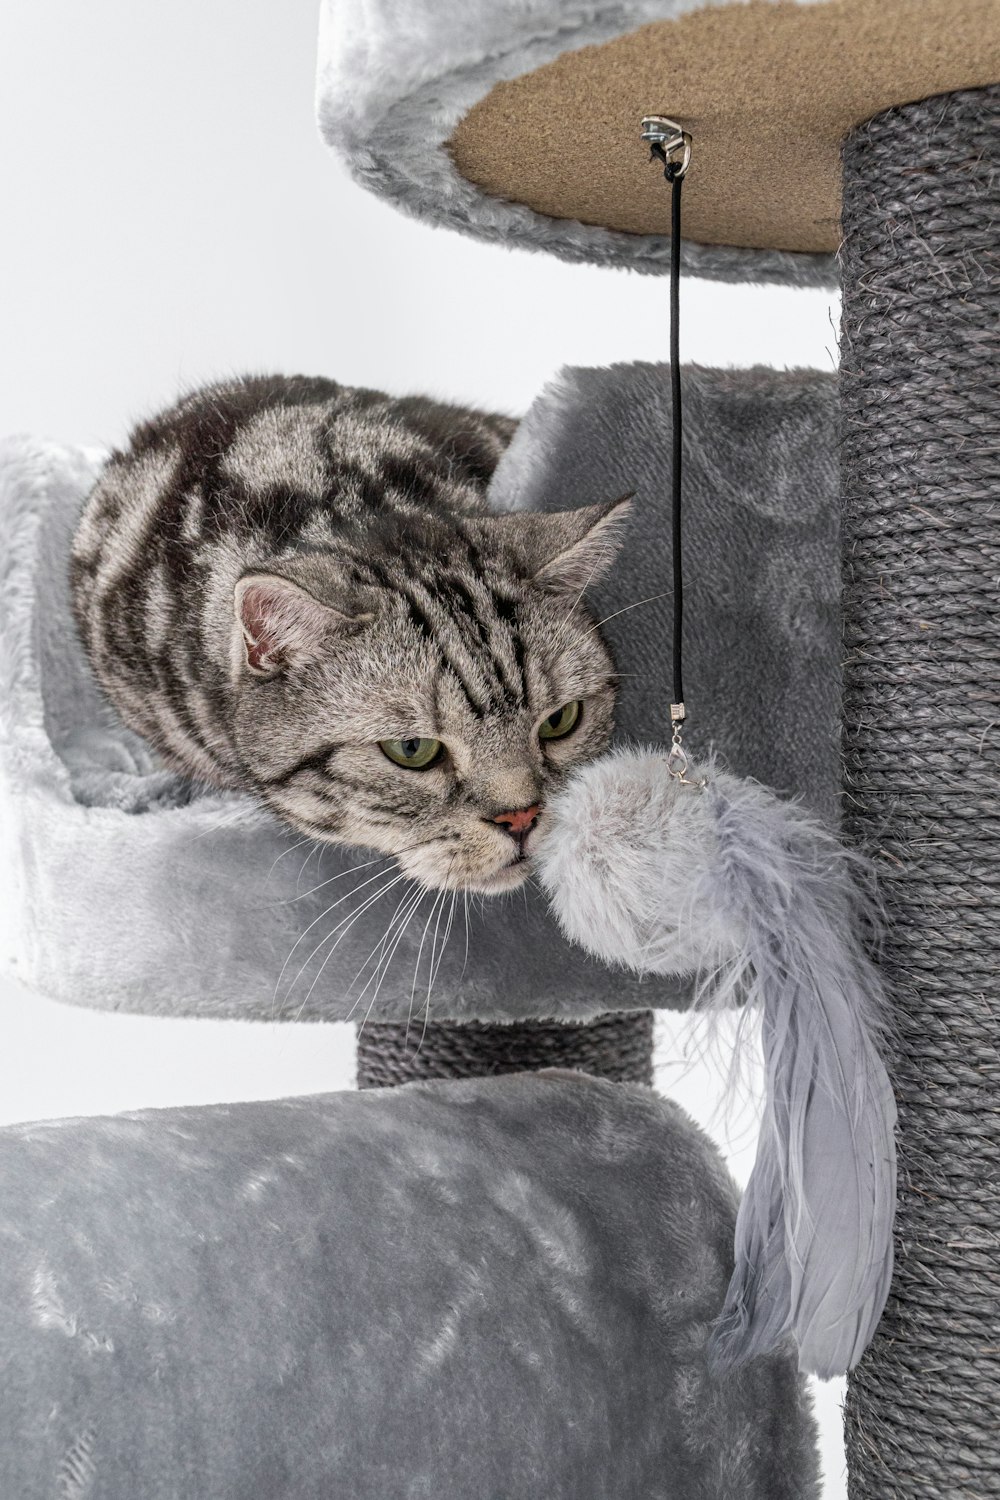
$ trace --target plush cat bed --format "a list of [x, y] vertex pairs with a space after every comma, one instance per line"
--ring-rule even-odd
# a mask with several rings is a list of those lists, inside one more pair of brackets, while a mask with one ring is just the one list
[[571, 0], [471, 0], [458, 11], [441, 0], [411, 0], [403, 17], [392, 0], [323, 0], [317, 107], [321, 130], [362, 184], [418, 216], [491, 240], [551, 251], [565, 258], [662, 271], [667, 262], [669, 211], [660, 173], [648, 167], [639, 135], [642, 116], [664, 112], [694, 132], [696, 161], [685, 188], [685, 259], [694, 274], [720, 279], [835, 285], [840, 211], [840, 144], [852, 128], [893, 105], [994, 81], [1000, 74], [994, 0], [790, 0], [749, 4], [742, 0]]
[[0, 1494], [110, 1500], [306, 1500], [563, 1496], [592, 1500], [710, 1496], [718, 1500], [810, 1500], [817, 1492], [814, 1428], [803, 1383], [788, 1356], [769, 1357], [719, 1379], [706, 1369], [705, 1339], [729, 1278], [736, 1194], [715, 1149], [680, 1109], [647, 1091], [560, 1074], [429, 1085], [263, 1103], [178, 1109], [14, 1127], [0, 1132], [0, 1321], [5, 1380], [0, 1412]]
[[[0, 617], [5, 645], [0, 710], [0, 822], [17, 865], [9, 945], [23, 980], [59, 999], [116, 1009], [213, 1016], [403, 1020], [442, 1019], [586, 1018], [601, 1012], [686, 1003], [684, 986], [610, 972], [565, 942], [534, 889], [453, 909], [426, 897], [399, 941], [382, 942], [403, 886], [385, 890], [392, 864], [360, 851], [305, 845], [245, 798], [209, 792], [156, 765], [147, 747], [119, 723], [93, 683], [71, 621], [66, 576], [70, 535], [101, 455], [23, 440], [6, 445], [0, 467], [0, 496], [6, 545]], [[692, 628], [688, 651], [693, 749], [711, 736], [729, 763], [832, 813], [837, 782], [838, 588], [834, 379], [812, 373], [687, 371], [689, 582]], [[593, 594], [622, 675], [619, 732], [623, 738], [664, 740], [667, 701], [669, 421], [665, 367], [621, 366], [609, 370], [569, 371], [536, 402], [495, 474], [496, 505], [572, 506], [636, 491], [633, 529], [615, 569]]]

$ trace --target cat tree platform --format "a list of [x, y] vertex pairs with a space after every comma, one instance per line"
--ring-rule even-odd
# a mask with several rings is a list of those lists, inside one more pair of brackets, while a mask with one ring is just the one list
[[0, 1131], [0, 1196], [4, 1218], [0, 1311], [5, 1393], [0, 1404], [0, 1493], [8, 1500], [47, 1496], [68, 1500], [402, 1500], [406, 1497], [611, 1500], [700, 1495], [746, 1500], [818, 1500], [815, 1430], [805, 1385], [787, 1352], [768, 1357], [721, 1381], [708, 1371], [706, 1340], [730, 1273], [737, 1193], [715, 1149], [679, 1108], [646, 1091], [561, 1075], [456, 1083], [15, 1126]]
[[996, 81], [1000, 74], [1000, 32], [994, 0], [712, 0], [626, 0], [612, 6], [551, 0], [495, 0], [457, 10], [436, 0], [413, 0], [402, 17], [393, 0], [323, 0], [317, 110], [322, 133], [362, 184], [417, 216], [508, 246], [548, 250], [568, 259], [660, 272], [667, 268], [669, 244], [662, 178], [653, 170], [643, 171], [636, 139], [641, 116], [661, 112], [682, 123], [697, 139], [697, 165], [685, 187], [683, 264], [693, 274], [717, 279], [835, 286], [840, 214], [840, 144], [851, 129], [891, 106]]
[[[6, 846], [19, 852], [18, 878], [8, 912], [8, 946], [23, 980], [54, 998], [104, 1008], [165, 1014], [296, 1020], [368, 1020], [366, 1047], [382, 1025], [399, 1023], [425, 1066], [434, 1041], [423, 1022], [439, 1021], [578, 1021], [614, 1011], [603, 1027], [611, 1051], [574, 1032], [529, 1038], [538, 1061], [601, 1067], [610, 1077], [649, 1077], [649, 1017], [626, 1021], [625, 1013], [687, 1003], [687, 992], [666, 982], [610, 971], [565, 941], [533, 886], [505, 900], [468, 903], [459, 902], [445, 943], [449, 912], [427, 896], [396, 947], [381, 945], [404, 885], [362, 908], [393, 876], [393, 864], [363, 851], [305, 844], [247, 798], [211, 792], [157, 766], [148, 748], [117, 721], [91, 677], [72, 623], [67, 577], [69, 541], [101, 455], [20, 440], [0, 454], [0, 506], [6, 537], [0, 610], [7, 676], [0, 700], [0, 821]], [[838, 563], [834, 382], [830, 376], [801, 372], [692, 370], [687, 373], [692, 514], [700, 518], [690, 555], [690, 590], [701, 595], [690, 653], [690, 677], [710, 704], [718, 739], [735, 767], [807, 796], [819, 811], [833, 813], [837, 775]], [[660, 648], [669, 630], [669, 598], [664, 596], [669, 409], [667, 371], [655, 365], [567, 371], [529, 412], [494, 478], [494, 505], [567, 508], [635, 490], [636, 532], [593, 599], [623, 674], [618, 728], [622, 737], [662, 740], [668, 687]], [[450, 1072], [482, 1066], [470, 1033], [447, 1043]], [[508, 1026], [491, 1051], [490, 1072], [525, 1064]]]
[[359, 180], [411, 212], [486, 239], [551, 251], [565, 258], [656, 272], [667, 268], [668, 194], [637, 139], [643, 115], [665, 113], [693, 134], [694, 163], [684, 185], [686, 270], [710, 278], [843, 286], [841, 398], [845, 659], [845, 827], [880, 860], [890, 927], [884, 956], [897, 1007], [893, 1067], [899, 1106], [900, 1193], [894, 1290], [875, 1341], [849, 1384], [847, 1432], [851, 1500], [949, 1500], [1000, 1495], [996, 1413], [1000, 1400], [1000, 1112], [1000, 825], [1000, 595], [1000, 410], [996, 334], [1000, 304], [1000, 14], [993, 0], [836, 0], [706, 4], [650, 0], [605, 7], [504, 1], [464, 13], [424, 0], [397, 29], [391, 5], [328, 0], [319, 79], [320, 126]]

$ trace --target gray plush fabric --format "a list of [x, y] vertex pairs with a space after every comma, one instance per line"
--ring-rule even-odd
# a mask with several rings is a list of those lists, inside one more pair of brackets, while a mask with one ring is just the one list
[[[319, 125], [324, 138], [342, 156], [356, 180], [411, 214], [494, 242], [550, 251], [567, 260], [627, 266], [640, 271], [663, 272], [668, 267], [669, 237], [628, 234], [539, 214], [525, 206], [487, 195], [459, 174], [443, 145], [463, 116], [499, 82], [537, 69], [563, 53], [623, 36], [650, 22], [703, 8], [705, 0], [621, 0], [617, 3], [582, 3], [572, 0], [466, 0], [460, 7], [434, 0], [340, 0], [322, 0], [317, 97]], [[834, 256], [693, 244], [685, 240], [681, 260], [690, 273], [717, 280], [837, 286], [838, 280]]]
[[331, 1500], [501, 1500], [810, 1500], [818, 1494], [814, 1428], [804, 1387], [788, 1356], [768, 1357], [724, 1378], [708, 1374], [705, 1342], [730, 1274], [735, 1192], [712, 1145], [677, 1108], [647, 1091], [562, 1074], [409, 1086], [404, 1089], [27, 1125], [0, 1131], [0, 1336], [5, 1391], [0, 1406], [0, 1494], [13, 1500]]
[[[684, 366], [684, 520], [686, 748], [702, 758], [715, 746], [730, 770], [758, 779], [783, 794], [797, 794], [828, 820], [835, 820], [839, 787], [840, 578], [837, 377], [816, 371], [718, 370]], [[537, 398], [492, 479], [491, 500], [499, 508], [557, 509], [635, 491], [633, 512], [615, 571], [592, 594], [621, 672], [618, 722], [624, 738], [657, 743], [669, 741], [672, 622], [669, 365], [635, 364], [565, 370]]]
[[[116, 721], [91, 678], [71, 622], [65, 572], [69, 537], [101, 456], [20, 439], [0, 452], [0, 504], [5, 538], [0, 623], [5, 643], [0, 680], [0, 831], [19, 868], [9, 924], [21, 979], [58, 998], [101, 1007], [191, 1015], [338, 1019], [365, 1016], [375, 993], [373, 957], [395, 904], [392, 894], [346, 925], [389, 868], [362, 851], [309, 848], [245, 799], [206, 792], [157, 767], [147, 748]], [[687, 371], [689, 658], [692, 750], [714, 741], [731, 767], [832, 811], [837, 775], [838, 587], [834, 380], [812, 372], [721, 372]], [[530, 410], [495, 478], [497, 505], [569, 506], [636, 490], [632, 540], [595, 594], [599, 615], [620, 613], [606, 625], [623, 676], [619, 728], [624, 739], [663, 740], [667, 702], [668, 598], [629, 608], [667, 588], [668, 390], [665, 366], [567, 372]], [[587, 1018], [603, 1011], [687, 1003], [688, 986], [674, 979], [613, 973], [563, 939], [539, 891], [470, 905], [468, 952], [462, 902], [442, 956], [428, 896], [383, 975], [371, 1018], [422, 1022], [429, 987], [431, 1016], [441, 1019]]]

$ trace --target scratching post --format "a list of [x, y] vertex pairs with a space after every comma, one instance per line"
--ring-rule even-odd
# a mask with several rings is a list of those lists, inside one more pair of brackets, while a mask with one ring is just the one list
[[612, 1081], [652, 1084], [653, 1019], [650, 1010], [603, 1016], [584, 1024], [538, 1021], [503, 1024], [435, 1022], [423, 1029], [421, 1024], [370, 1023], [358, 1028], [357, 1081], [359, 1088], [378, 1088], [421, 1079], [483, 1077], [553, 1067], [573, 1069]]
[[1000, 1495], [997, 1411], [1000, 1401], [1000, 784], [1000, 486], [997, 482], [998, 390], [1000, 88], [991, 86], [892, 109], [851, 133], [844, 150], [842, 347], [846, 827], [878, 854], [889, 920], [884, 959], [895, 996], [894, 1080], [899, 1102], [900, 1187], [894, 1290], [875, 1340], [850, 1381], [846, 1418], [851, 1500], [949, 1500]]

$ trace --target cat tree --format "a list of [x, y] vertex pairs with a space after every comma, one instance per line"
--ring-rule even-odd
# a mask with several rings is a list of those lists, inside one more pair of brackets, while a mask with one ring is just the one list
[[[363, 903], [392, 877], [392, 863], [355, 848], [309, 847], [245, 797], [215, 794], [157, 766], [147, 746], [114, 719], [89, 671], [73, 627], [66, 584], [70, 535], [100, 464], [97, 454], [21, 438], [0, 452], [0, 484], [7, 541], [0, 614], [9, 677], [0, 700], [0, 821], [10, 848], [26, 851], [8, 912], [14, 953], [23, 982], [69, 1003], [157, 1014], [299, 1021], [344, 1019], [411, 1026], [407, 1065], [422, 1066], [430, 1054], [419, 1045], [430, 991], [430, 1020], [508, 1022], [495, 1038], [517, 1042], [520, 1023], [530, 1022], [536, 1058], [641, 1072], [649, 1063], [649, 1025], [636, 1026], [635, 1012], [687, 1002], [685, 987], [608, 971], [564, 939], [540, 892], [529, 887], [509, 900], [470, 903], [468, 954], [462, 901], [446, 945], [443, 916], [429, 984], [434, 933], [432, 892], [407, 928], [380, 950], [394, 904], [391, 892], [366, 910]], [[688, 468], [690, 507], [698, 526], [690, 550], [691, 586], [704, 602], [690, 650], [690, 671], [728, 758], [747, 773], [802, 794], [821, 812], [831, 813], [836, 774], [837, 556], [834, 382], [829, 374], [691, 371], [687, 416], [695, 447]], [[659, 643], [669, 627], [669, 600], [663, 594], [669, 463], [665, 370], [651, 365], [608, 371], [568, 371], [533, 403], [495, 475], [489, 495], [494, 506], [565, 509], [588, 499], [636, 491], [636, 529], [591, 602], [625, 674], [619, 686], [619, 729], [638, 740], [663, 735], [662, 704], [668, 688]], [[449, 1034], [464, 1067], [479, 1031]], [[552, 1026], [618, 1012], [592, 1032]], [[783, 579], [782, 595], [758, 585], [770, 569]], [[785, 727], [780, 739], [768, 732], [775, 716]], [[398, 1081], [386, 1052], [382, 1075]]]
[[[0, 1495], [66, 1494], [82, 1500], [227, 1500], [237, 1495], [393, 1500], [419, 1492], [454, 1500], [477, 1494], [595, 1500], [678, 1491], [753, 1500], [817, 1500], [819, 1467], [808, 1393], [787, 1350], [720, 1381], [706, 1360], [707, 1335], [731, 1274], [737, 1193], [715, 1148], [678, 1107], [647, 1090], [561, 1072], [371, 1089], [360, 1093], [29, 1124], [0, 1130], [0, 1338], [7, 1386], [0, 1410]], [[298, 1019], [350, 1017], [355, 972], [386, 930], [374, 914], [313, 990], [275, 1002], [275, 979], [291, 944], [330, 902], [321, 889], [367, 856], [335, 850], [299, 884], [296, 840], [243, 798], [217, 798], [161, 769], [100, 701], [71, 631], [67, 541], [96, 468], [94, 454], [22, 439], [0, 448], [0, 507], [6, 530], [0, 622], [6, 646], [0, 708], [0, 824], [15, 871], [10, 936], [21, 981], [69, 1002], [160, 1014]], [[691, 548], [691, 579], [705, 599], [690, 666], [735, 763], [827, 806], [834, 777], [836, 700], [834, 389], [828, 374], [692, 371], [689, 430], [712, 437], [688, 475], [700, 541]], [[648, 439], [667, 424], [662, 366], [568, 372], [533, 405], [490, 492], [497, 507], [572, 504], [586, 478], [605, 494], [637, 481], [664, 537], [665, 443]], [[445, 952], [432, 1014], [539, 1022], [534, 1038], [593, 1037], [590, 1027], [557, 1029], [554, 1020], [685, 1001], [682, 991], [612, 973], [562, 941], [542, 902], [489, 907], [465, 964], [461, 941]], [[638, 675], [623, 680], [621, 712], [639, 733], [660, 714], [664, 600], [652, 601], [652, 626], [625, 610], [607, 627]], [[655, 543], [631, 548], [629, 568], [596, 603], [600, 615], [656, 593], [666, 562]], [[419, 933], [384, 981], [378, 1015], [397, 1024], [406, 1018]], [[778, 567], [796, 606], [743, 584]], [[776, 713], [789, 730], [779, 740], [765, 730]], [[379, 1083], [396, 1081], [383, 1057]]]
[[[891, 922], [885, 955], [898, 1006], [893, 1063], [902, 1120], [898, 1276], [881, 1330], [850, 1384], [848, 1446], [855, 1498], [1000, 1495], [994, 1428], [1000, 1373], [997, 1351], [996, 904], [996, 561], [988, 451], [997, 429], [996, 381], [983, 358], [996, 302], [995, 198], [998, 52], [991, 4], [858, 0], [712, 5], [645, 0], [608, 7], [503, 0], [459, 13], [435, 0], [331, 0], [325, 15], [319, 92], [323, 129], [365, 183], [409, 208], [486, 238], [654, 272], [666, 267], [664, 186], [638, 146], [638, 120], [651, 109], [678, 115], [704, 144], [686, 190], [687, 269], [718, 278], [834, 285], [843, 153], [842, 516], [837, 517], [835, 383], [816, 372], [686, 371], [691, 589], [700, 593], [688, 673], [728, 762], [831, 813], [839, 673], [836, 559], [844, 555], [846, 825], [880, 856]], [[489, 1080], [18, 1127], [0, 1132], [4, 1244], [0, 1322], [13, 1399], [0, 1403], [0, 1489], [169, 1500], [218, 1500], [235, 1493], [326, 1496], [337, 1482], [358, 1496], [570, 1493], [584, 1500], [672, 1491], [745, 1500], [812, 1500], [818, 1491], [813, 1426], [792, 1357], [779, 1353], [721, 1382], [706, 1369], [705, 1340], [731, 1265], [735, 1192], [715, 1151], [666, 1100], [576, 1075]], [[65, 1000], [161, 1013], [339, 1019], [351, 1014], [350, 978], [385, 926], [367, 915], [310, 996], [274, 997], [275, 959], [323, 906], [289, 874], [291, 839], [247, 802], [209, 797], [162, 770], [105, 712], [71, 637], [65, 579], [67, 537], [94, 472], [95, 455], [27, 441], [0, 454], [0, 492], [8, 537], [0, 613], [6, 647], [0, 701], [0, 822], [21, 860], [11, 936], [22, 977]], [[504, 1064], [555, 1059], [646, 1077], [650, 1007], [686, 1004], [686, 992], [606, 972], [563, 943], [542, 904], [527, 904], [512, 964], [503, 909], [493, 908], [473, 962], [446, 953], [437, 996], [434, 1068], [495, 1068], [497, 1021], [527, 1023]], [[668, 573], [666, 372], [645, 366], [567, 373], [529, 412], [490, 492], [496, 506], [570, 505], [640, 485], [649, 528], [594, 600], [601, 616], [660, 588]], [[638, 672], [623, 688], [621, 727], [644, 740], [664, 731], [666, 609], [609, 620], [613, 648]], [[372, 1084], [412, 1076], [428, 1057], [375, 1030], [361, 1071]], [[410, 963], [371, 1012], [379, 1026], [406, 1023]], [[249, 867], [276, 882], [254, 902], [235, 900]], [[337, 877], [356, 859], [330, 849], [318, 880]]]
[[666, 204], [659, 175], [644, 169], [636, 136], [643, 114], [665, 112], [693, 132], [696, 164], [684, 188], [687, 270], [715, 278], [833, 285], [839, 268], [843, 289], [841, 392], [844, 591], [844, 820], [847, 833], [878, 856], [889, 920], [885, 960], [895, 996], [894, 1080], [899, 1095], [901, 1184], [895, 1288], [876, 1340], [850, 1382], [846, 1432], [853, 1497], [1000, 1495], [995, 1413], [1000, 1393], [997, 1317], [1000, 1295], [997, 1064], [998, 1037], [997, 716], [1000, 676], [997, 616], [996, 448], [1000, 422], [995, 341], [1000, 282], [997, 245], [1000, 23], [989, 0], [840, 0], [712, 5], [654, 0], [613, 7], [495, 4], [456, 27], [449, 8], [425, 0], [400, 34], [387, 6], [327, 6], [320, 86], [320, 125], [361, 181], [406, 209], [486, 239], [547, 249], [567, 259], [664, 269]]

